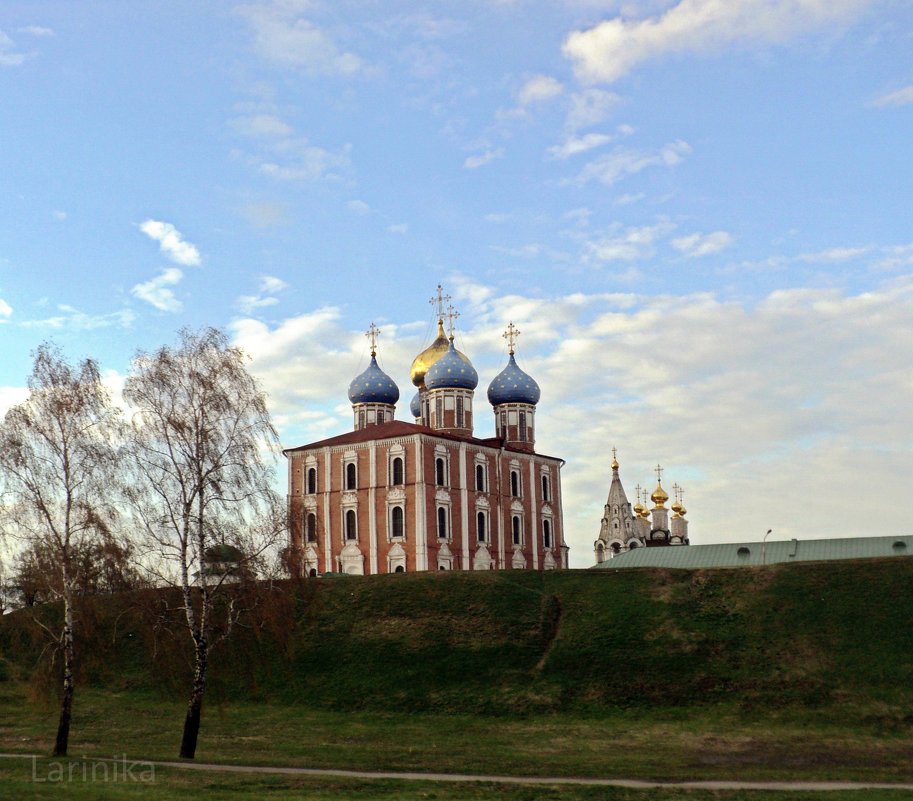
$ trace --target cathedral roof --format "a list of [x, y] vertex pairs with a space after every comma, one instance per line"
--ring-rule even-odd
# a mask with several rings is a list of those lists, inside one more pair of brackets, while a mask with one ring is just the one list
[[418, 418], [422, 416], [421, 399], [420, 392], [416, 392], [412, 399], [410, 403], [410, 410], [414, 418]]
[[[283, 454], [287, 456], [295, 452], [311, 450], [326, 447], [337, 447], [418, 435], [424, 435], [439, 439], [468, 443], [473, 445], [529, 455], [529, 452], [506, 445], [500, 437], [494, 437], [485, 439], [442, 432], [423, 425], [401, 421], [392, 421], [370, 426], [304, 445], [283, 450]], [[562, 459], [542, 454], [536, 452], [535, 457], [564, 463]]]
[[463, 389], [474, 390], [478, 384], [478, 374], [468, 359], [457, 352], [451, 340], [447, 352], [430, 366], [424, 376], [425, 385], [427, 389]]
[[[410, 378], [413, 384], [421, 389], [425, 387], [425, 376], [429, 369], [448, 352], [452, 343], [448, 339], [444, 331], [442, 319], [439, 319], [436, 339], [427, 348], [417, 355], [413, 361], [410, 372]], [[457, 356], [471, 366], [468, 357], [460, 351], [456, 349]]]
[[354, 379], [349, 386], [348, 397], [353, 404], [370, 403], [395, 404], [399, 398], [399, 391], [392, 379], [381, 370], [377, 363], [375, 356], [372, 352], [371, 362], [367, 369]]
[[540, 389], [536, 381], [523, 371], [517, 364], [512, 352], [507, 365], [492, 381], [488, 389], [488, 401], [493, 405], [508, 403], [522, 403], [534, 405], [538, 403], [541, 395]]

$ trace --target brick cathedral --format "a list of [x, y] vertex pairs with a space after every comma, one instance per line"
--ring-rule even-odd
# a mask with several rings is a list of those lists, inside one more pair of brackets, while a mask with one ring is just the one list
[[[514, 353], [517, 330], [511, 322], [505, 335], [508, 342], [508, 363], [489, 385], [486, 395], [494, 416], [495, 437], [479, 438], [474, 435], [474, 406], [478, 375], [468, 357], [454, 346], [453, 321], [458, 314], [444, 305], [449, 299], [439, 285], [435, 302], [438, 314], [436, 339], [412, 361], [411, 380], [418, 390], [409, 406], [414, 423], [394, 419], [400, 390], [376, 363], [377, 328], [370, 326], [371, 360], [368, 368], [351, 382], [348, 393], [353, 409], [354, 431], [284, 451], [289, 463], [290, 546], [293, 562], [305, 576], [328, 572], [363, 574], [434, 570], [550, 569], [567, 567], [568, 553], [563, 531], [560, 472], [563, 460], [535, 452], [536, 409], [541, 389], [517, 364]], [[449, 337], [444, 328], [444, 319], [449, 318]]]

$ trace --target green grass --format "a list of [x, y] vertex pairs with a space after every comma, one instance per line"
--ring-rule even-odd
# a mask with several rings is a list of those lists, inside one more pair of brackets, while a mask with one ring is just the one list
[[[896, 559], [717, 571], [609, 571], [458, 573], [348, 578], [285, 585], [260, 603], [236, 636], [214, 652], [197, 759], [242, 763], [392, 770], [429, 770], [525, 775], [629, 776], [664, 779], [704, 778], [910, 780], [913, 761], [913, 560]], [[79, 681], [71, 737], [71, 754], [172, 759], [177, 751], [189, 676], [188, 639], [178, 626], [161, 626], [162, 593], [100, 598], [82, 612]], [[21, 612], [0, 621], [0, 750], [48, 752], [55, 729], [53, 678], [36, 627]]]

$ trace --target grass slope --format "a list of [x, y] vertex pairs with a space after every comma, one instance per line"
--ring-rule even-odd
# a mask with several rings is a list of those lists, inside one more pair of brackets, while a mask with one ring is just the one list
[[[637, 775], [663, 778], [732, 776], [846, 778], [908, 777], [913, 755], [913, 628], [913, 560], [893, 559], [716, 571], [594, 571], [413, 574], [313, 581], [284, 585], [214, 654], [199, 758], [322, 766], [583, 775]], [[98, 599], [83, 612], [74, 740], [84, 753], [171, 757], [176, 746], [189, 674], [188, 636], [157, 615], [169, 602], [160, 592]], [[42, 746], [53, 727], [53, 706], [41, 698], [44, 643], [26, 613], [0, 620], [0, 747], [18, 751]]]

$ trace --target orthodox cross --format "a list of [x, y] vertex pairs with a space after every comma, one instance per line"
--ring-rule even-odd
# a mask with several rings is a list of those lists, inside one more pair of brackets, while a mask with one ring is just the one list
[[635, 489], [637, 502], [639, 505], [641, 502], [641, 488], [639, 484], [638, 484]]
[[513, 356], [516, 340], [521, 331], [510, 321], [506, 331], [501, 335], [507, 340], [509, 347], [509, 354]]
[[658, 463], [654, 471], [657, 477], [658, 484], [661, 484], [663, 469]]
[[681, 503], [681, 496], [682, 488], [675, 482], [672, 487], [673, 488], [673, 492], [677, 502]]
[[613, 461], [617, 461], [617, 448], [613, 446], [612, 449], [613, 457]]
[[[452, 304], [448, 303], [445, 315], [448, 321], [448, 331], [451, 341], [454, 337], [455, 320], [460, 317], [460, 313], [454, 308]], [[447, 299], [449, 302], [449, 295]]]
[[380, 333], [380, 329], [376, 326], [373, 320], [369, 328], [364, 334], [368, 338], [371, 345], [371, 355], [373, 358], [376, 354], [376, 346], [378, 337]]
[[438, 284], [436, 295], [429, 300], [430, 304], [436, 307], [439, 321], [443, 322], [444, 316], [445, 303], [449, 302], [452, 298], [448, 295], [445, 295], [441, 284]]

